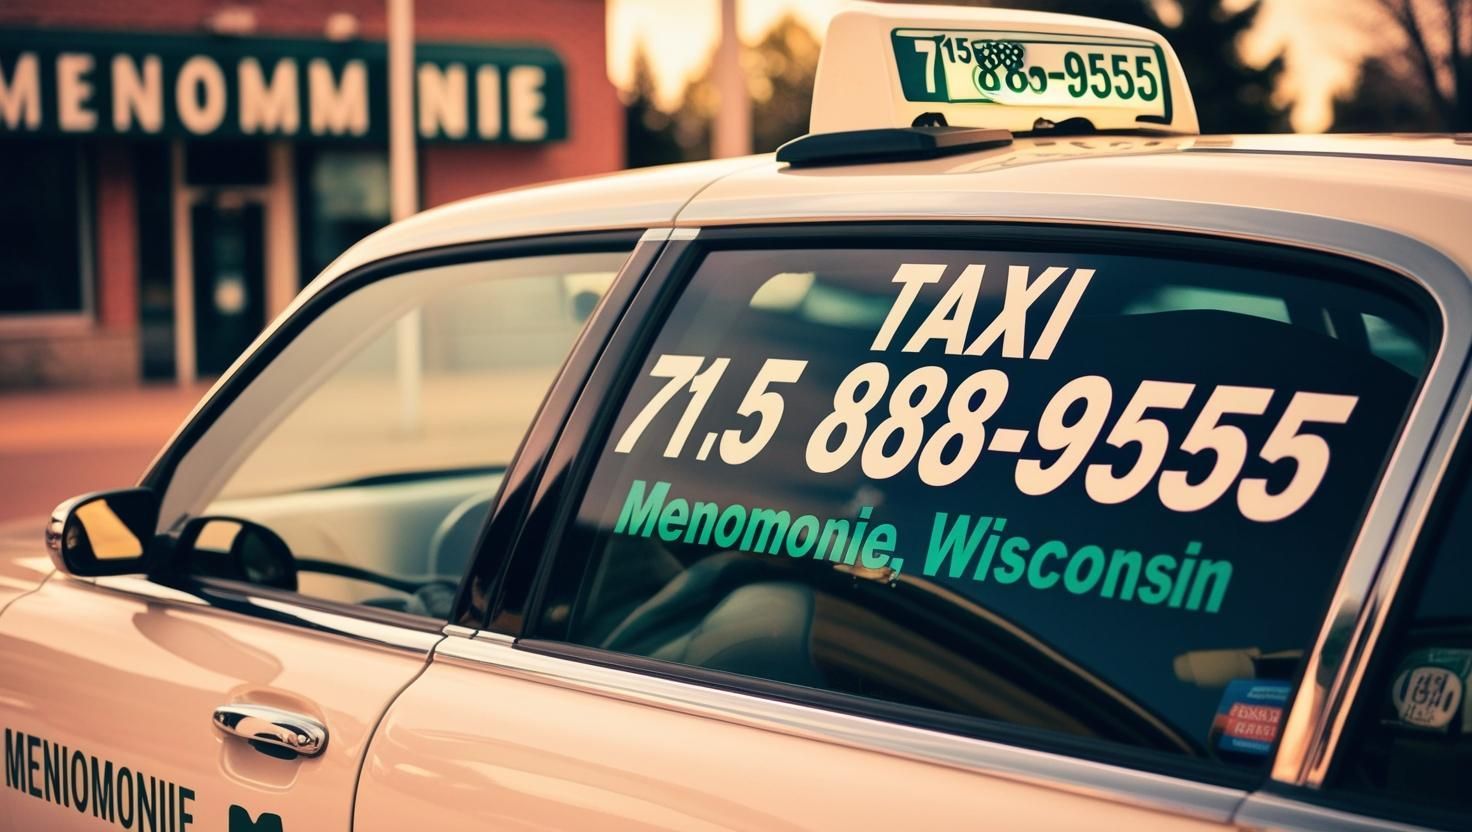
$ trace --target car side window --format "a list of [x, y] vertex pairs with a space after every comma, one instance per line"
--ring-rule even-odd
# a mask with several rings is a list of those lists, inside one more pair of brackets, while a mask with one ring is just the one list
[[[529, 635], [730, 677], [752, 677], [831, 706], [984, 735], [999, 730], [1112, 758], [1198, 759], [1205, 765], [1256, 768], [1268, 761], [1301, 661], [1435, 345], [1436, 331], [1420, 304], [1363, 275], [1336, 275], [1332, 261], [1278, 265], [1257, 250], [1193, 257], [1174, 247], [1152, 254], [941, 247], [883, 249], [871, 242], [861, 248], [710, 249], [703, 255], [619, 403], [570, 527], [562, 533]], [[1410, 371], [1372, 350], [1363, 322], [1372, 313], [1423, 358]]]
[[1443, 488], [1443, 495], [1423, 533], [1417, 566], [1403, 585], [1402, 598], [1378, 655], [1356, 698], [1356, 710], [1333, 773], [1330, 792], [1371, 801], [1379, 814], [1423, 820], [1439, 826], [1434, 813], [1443, 812], [1456, 819], [1452, 825], [1465, 826], [1472, 806], [1465, 773], [1472, 764], [1472, 702], [1468, 696], [1472, 678], [1472, 529], [1472, 491], [1465, 457]]
[[[503, 475], [581, 328], [628, 255], [624, 251], [504, 259], [434, 267], [377, 280], [347, 295], [309, 322], [248, 385], [182, 458], [166, 492], [161, 525], [191, 540], [192, 574], [246, 580], [338, 601], [444, 618]], [[273, 563], [265, 554], [271, 547], [237, 545], [245, 533], [238, 522], [219, 522], [192, 533], [198, 518], [230, 518], [263, 527], [290, 551]]]

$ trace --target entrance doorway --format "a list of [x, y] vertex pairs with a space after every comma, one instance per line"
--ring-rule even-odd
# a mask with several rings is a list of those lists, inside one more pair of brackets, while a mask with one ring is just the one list
[[196, 365], [198, 374], [211, 377], [223, 373], [264, 327], [266, 322], [265, 235], [265, 209], [263, 196], [246, 189], [225, 188], [208, 190], [191, 206]]

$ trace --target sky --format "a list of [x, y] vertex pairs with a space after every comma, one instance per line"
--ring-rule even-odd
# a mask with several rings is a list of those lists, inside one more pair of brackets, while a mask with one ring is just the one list
[[[1365, 10], [1353, 0], [1265, 0], [1253, 35], [1242, 45], [1245, 58], [1255, 62], [1265, 61], [1282, 48], [1287, 50], [1282, 92], [1296, 100], [1292, 118], [1295, 129], [1312, 132], [1328, 127], [1334, 93], [1351, 85], [1360, 56], [1368, 49]], [[719, 0], [608, 0], [608, 73], [615, 84], [625, 89], [630, 81], [634, 56], [641, 43], [649, 55], [664, 106], [675, 104], [686, 79], [701, 69], [719, 34]], [[782, 15], [792, 11], [821, 38], [828, 20], [846, 4], [846, 0], [740, 0], [740, 28], [743, 41], [754, 42]]]

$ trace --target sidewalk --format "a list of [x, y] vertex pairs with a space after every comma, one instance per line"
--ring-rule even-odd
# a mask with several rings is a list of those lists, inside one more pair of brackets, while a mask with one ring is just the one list
[[0, 391], [0, 523], [21, 518], [43, 518], [61, 501], [79, 493], [134, 485], [162, 446], [209, 387], [164, 385], [133, 388], [33, 391]]

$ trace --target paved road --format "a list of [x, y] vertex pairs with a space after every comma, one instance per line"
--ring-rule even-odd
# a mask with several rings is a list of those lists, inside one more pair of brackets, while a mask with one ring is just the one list
[[21, 392], [0, 391], [0, 522], [47, 515], [60, 501], [84, 492], [132, 485], [207, 388], [163, 386], [102, 390]]

